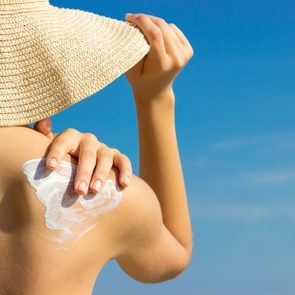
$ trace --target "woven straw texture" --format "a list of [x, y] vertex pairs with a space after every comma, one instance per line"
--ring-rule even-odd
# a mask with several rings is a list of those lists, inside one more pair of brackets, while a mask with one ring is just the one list
[[29, 124], [57, 113], [97, 92], [127, 71], [146, 55], [150, 47], [141, 31], [136, 27], [126, 22], [89, 12], [77, 9], [64, 8], [51, 5], [48, 0], [0, 0], [0, 126], [12, 126]]

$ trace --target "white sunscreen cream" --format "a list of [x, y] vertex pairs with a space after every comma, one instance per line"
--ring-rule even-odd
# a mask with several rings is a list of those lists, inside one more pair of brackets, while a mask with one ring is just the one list
[[23, 164], [22, 171], [26, 175], [29, 182], [36, 190], [36, 195], [45, 207], [45, 222], [48, 229], [55, 231], [54, 236], [48, 238], [56, 242], [63, 243], [67, 240], [72, 240], [77, 241], [87, 232], [93, 228], [98, 223], [96, 217], [115, 208], [119, 204], [122, 199], [122, 192], [115, 181], [111, 179], [107, 179], [101, 191], [97, 193], [89, 192], [83, 196], [78, 194], [74, 189], [74, 183], [77, 167], [75, 164], [65, 161], [60, 162], [60, 170], [56, 171], [49, 170], [46, 166], [46, 158], [36, 158], [27, 161]]

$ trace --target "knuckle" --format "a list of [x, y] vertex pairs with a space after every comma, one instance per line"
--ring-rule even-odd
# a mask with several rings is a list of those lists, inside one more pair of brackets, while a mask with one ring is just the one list
[[121, 159], [122, 157], [123, 161], [127, 162], [128, 165], [131, 165], [131, 162], [127, 155], [123, 154], [121, 154]]
[[97, 140], [96, 136], [92, 133], [87, 132], [83, 134], [84, 139], [87, 140], [92, 141], [96, 141]]
[[120, 154], [121, 153], [117, 148], [113, 148], [110, 150], [112, 150], [114, 154]]
[[65, 132], [70, 133], [78, 132], [76, 129], [72, 128], [67, 128], [65, 131]]
[[185, 51], [184, 54], [184, 63], [188, 62], [188, 61], [191, 57], [191, 53], [188, 49], [188, 51]]
[[160, 65], [159, 66], [161, 70], [164, 74], [169, 74], [171, 72], [172, 68], [172, 66], [170, 62], [164, 62]]
[[179, 70], [185, 65], [185, 59], [183, 58], [178, 58], [178, 59], [174, 61], [174, 69]]
[[101, 150], [108, 149], [108, 146], [105, 144], [101, 142], [99, 142], [98, 149], [99, 153]]
[[66, 140], [61, 137], [56, 137], [52, 143], [50, 144], [56, 148], [56, 146], [64, 145], [66, 144]]
[[174, 70], [175, 70], [179, 71], [182, 67], [183, 66], [179, 63], [175, 63], [174, 66]]
[[137, 19], [140, 23], [141, 22], [147, 19], [147, 16], [143, 14], [139, 14], [137, 15]]
[[102, 146], [101, 144], [98, 150], [99, 155], [100, 154], [105, 152], [108, 151], [108, 147], [107, 146], [103, 144]]
[[154, 29], [150, 30], [150, 33], [149, 31], [152, 40], [157, 41], [161, 39], [162, 37], [162, 33], [161, 29], [157, 28], [152, 28]]
[[160, 18], [156, 18], [158, 19], [155, 19], [154, 23], [160, 27], [162, 27], [166, 25], [167, 24], [164, 19]]

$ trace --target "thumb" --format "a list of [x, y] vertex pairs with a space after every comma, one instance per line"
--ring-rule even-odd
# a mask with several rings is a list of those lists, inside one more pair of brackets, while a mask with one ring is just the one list
[[39, 132], [43, 134], [51, 139], [53, 139], [54, 138], [52, 132], [52, 125], [50, 117], [43, 119], [36, 122], [34, 126], [34, 129]]

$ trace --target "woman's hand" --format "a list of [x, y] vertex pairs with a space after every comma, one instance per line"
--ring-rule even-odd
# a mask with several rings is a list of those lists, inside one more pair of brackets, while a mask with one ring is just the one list
[[[73, 128], [69, 128], [59, 134], [52, 134], [51, 129], [51, 122], [50, 117], [37, 122], [33, 128], [52, 139], [47, 156], [46, 165], [51, 170], [58, 170], [60, 162], [61, 162], [67, 153], [78, 159], [77, 172], [75, 178], [75, 183], [74, 187], [77, 193], [83, 195], [87, 194], [89, 188], [95, 193], [101, 190], [111, 169], [113, 164], [119, 168], [120, 172], [119, 182], [124, 188], [130, 184], [133, 175], [131, 162], [127, 156], [121, 153], [116, 148], [110, 148], [97, 140], [96, 136], [91, 133], [81, 133]], [[102, 182], [101, 188], [97, 189], [94, 187], [97, 180]], [[84, 189], [80, 189], [79, 186], [80, 182], [85, 182]], [[55, 166], [50, 165], [50, 160], [54, 160], [55, 158], [56, 162]], [[124, 181], [127, 176], [127, 182]]]
[[162, 93], [171, 92], [173, 82], [178, 73], [190, 59], [193, 55], [193, 49], [186, 37], [178, 27], [174, 24], [169, 24], [161, 18], [145, 14], [126, 14], [126, 20], [138, 26], [147, 38], [150, 45], [150, 50], [146, 56], [126, 73], [126, 77], [134, 91], [140, 99], [144, 99], [143, 96], [147, 97], [148, 100], [152, 97], [163, 97]]

